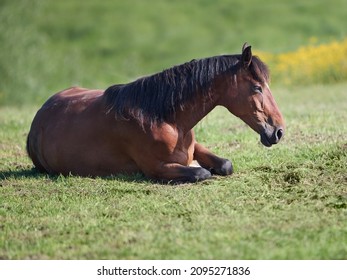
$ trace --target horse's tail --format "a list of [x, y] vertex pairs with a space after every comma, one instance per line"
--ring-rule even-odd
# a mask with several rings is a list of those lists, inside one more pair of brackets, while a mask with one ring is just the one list
[[30, 132], [27, 137], [26, 144], [26, 150], [29, 157], [32, 161], [34, 165], [34, 166], [39, 172], [43, 172], [41, 173], [47, 172], [46, 170], [41, 164], [35, 155], [35, 154], [32, 150], [31, 144], [30, 141]]
[[26, 142], [26, 151], [29, 157], [30, 159], [31, 157], [29, 147], [29, 134], [28, 134]]

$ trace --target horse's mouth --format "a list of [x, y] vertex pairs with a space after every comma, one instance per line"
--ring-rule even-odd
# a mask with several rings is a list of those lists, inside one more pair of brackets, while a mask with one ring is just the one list
[[260, 139], [262, 144], [267, 147], [271, 147], [272, 145], [276, 144], [280, 141], [284, 134], [284, 129], [281, 127], [276, 127], [270, 136], [269, 135], [266, 130], [260, 134]]
[[272, 146], [272, 142], [271, 144], [270, 141], [266, 135], [266, 133], [261, 133], [260, 138], [262, 144], [267, 147], [271, 147]]

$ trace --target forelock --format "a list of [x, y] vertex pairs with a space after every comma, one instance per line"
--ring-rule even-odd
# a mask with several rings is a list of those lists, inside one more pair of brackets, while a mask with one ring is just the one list
[[269, 70], [266, 64], [261, 61], [258, 56], [253, 56], [252, 58], [252, 62], [249, 67], [249, 69], [254, 80], [264, 83], [268, 83], [270, 78]]

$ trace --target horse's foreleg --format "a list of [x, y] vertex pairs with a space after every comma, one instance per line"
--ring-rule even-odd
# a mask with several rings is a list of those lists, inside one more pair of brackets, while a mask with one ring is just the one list
[[200, 144], [199, 143], [195, 143], [194, 150], [194, 159], [197, 160], [200, 165], [204, 168], [210, 171], [212, 172], [210, 173], [226, 176], [224, 175], [229, 175], [233, 173], [233, 169], [232, 164], [229, 160], [221, 158], [215, 155], [206, 148]]
[[185, 166], [175, 163], [169, 163], [167, 164], [162, 164], [153, 170], [153, 169], [149, 172], [145, 172], [145, 175], [155, 180], [168, 183], [178, 183], [191, 182], [195, 182], [207, 179], [211, 177], [211, 172], [201, 167], [189, 167]]

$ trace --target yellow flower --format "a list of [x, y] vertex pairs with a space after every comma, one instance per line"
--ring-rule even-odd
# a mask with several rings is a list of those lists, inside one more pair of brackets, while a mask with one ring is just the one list
[[314, 36], [309, 39], [310, 45], [301, 47], [295, 51], [276, 55], [257, 51], [256, 53], [262, 60], [270, 65], [272, 74], [273, 80], [280, 83], [289, 84], [301, 84], [324, 83], [330, 83], [343, 80], [347, 80], [347, 38], [341, 42], [334, 41], [328, 44], [314, 45], [317, 40]]

